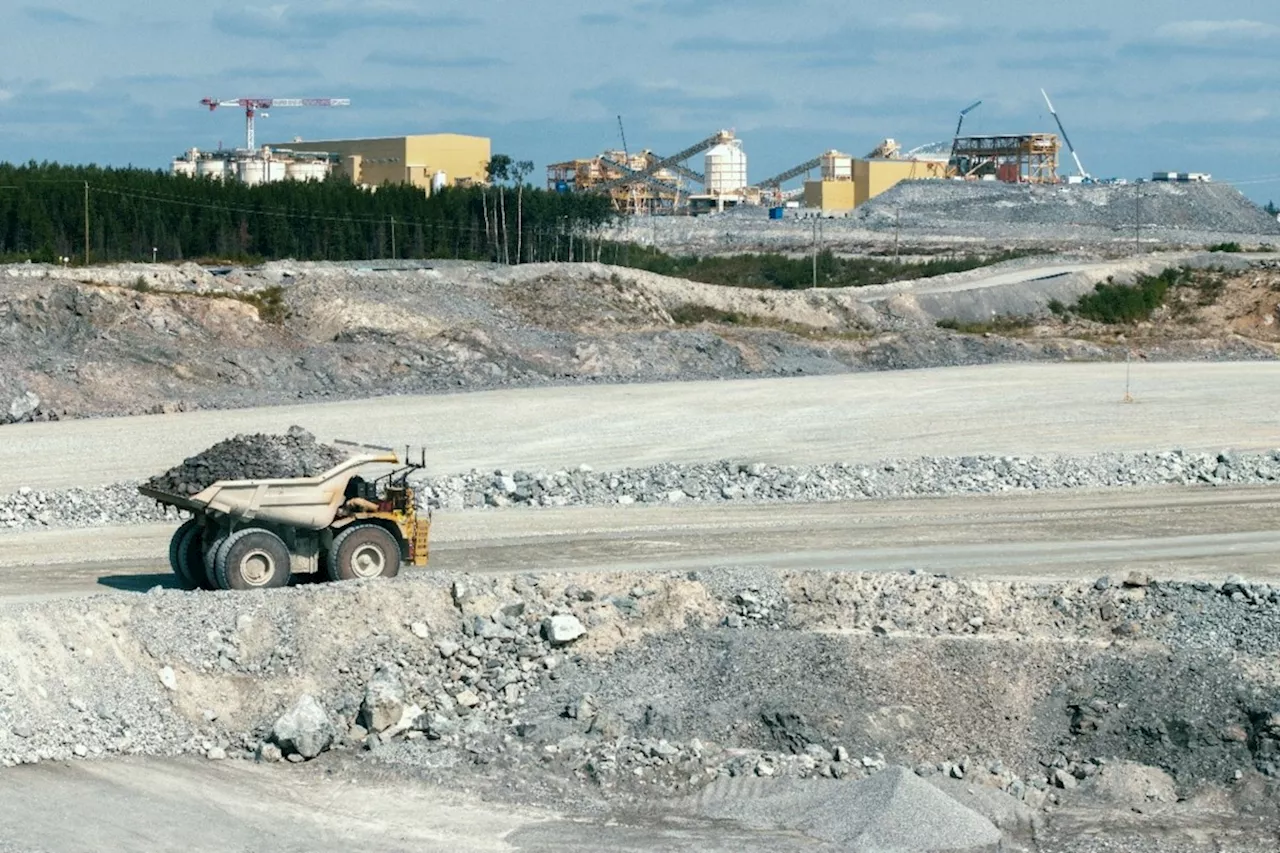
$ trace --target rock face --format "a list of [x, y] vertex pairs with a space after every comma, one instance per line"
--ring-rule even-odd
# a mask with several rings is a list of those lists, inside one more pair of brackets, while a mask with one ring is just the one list
[[316, 476], [348, 458], [346, 453], [332, 446], [318, 443], [313, 435], [300, 427], [294, 426], [284, 435], [262, 434], [239, 435], [216, 444], [200, 454], [185, 460], [183, 464], [149, 480], [148, 485], [159, 490], [182, 495], [195, 494], [218, 480], [290, 478]]
[[297, 755], [305, 759], [314, 758], [327, 749], [333, 742], [336, 732], [325, 710], [315, 698], [309, 695], [303, 695], [294, 707], [277, 719], [272, 729], [271, 738], [286, 756]]

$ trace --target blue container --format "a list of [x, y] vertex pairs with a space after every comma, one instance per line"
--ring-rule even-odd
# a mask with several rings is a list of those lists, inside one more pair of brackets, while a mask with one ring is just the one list
[[769, 218], [773, 220], [780, 220], [784, 219], [785, 207], [773, 207], [769, 209]]

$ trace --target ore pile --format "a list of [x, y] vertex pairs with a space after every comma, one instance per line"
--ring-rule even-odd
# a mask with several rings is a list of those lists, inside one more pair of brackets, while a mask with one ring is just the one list
[[338, 448], [317, 442], [314, 436], [303, 428], [294, 426], [285, 435], [265, 434], [242, 434], [220, 442], [147, 483], [152, 488], [177, 495], [194, 495], [219, 480], [272, 479], [316, 476], [345, 460], [348, 454]]

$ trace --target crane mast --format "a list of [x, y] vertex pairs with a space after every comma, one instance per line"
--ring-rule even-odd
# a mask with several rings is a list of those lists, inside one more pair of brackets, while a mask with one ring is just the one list
[[1049, 110], [1055, 121], [1064, 141], [1067, 146], [1077, 168], [1077, 173], [1081, 179], [1086, 180], [1091, 177], [1084, 169], [1074, 147], [1069, 138], [1061, 121], [1048, 96], [1046, 91], [1042, 88], [1041, 90]]
[[350, 100], [345, 98], [246, 98], [227, 100], [207, 98], [201, 100], [201, 104], [213, 111], [220, 107], [239, 107], [245, 109], [246, 129], [246, 149], [252, 151], [256, 148], [255, 129], [255, 118], [259, 111], [280, 107], [296, 108], [301, 107], [341, 107], [350, 106]]

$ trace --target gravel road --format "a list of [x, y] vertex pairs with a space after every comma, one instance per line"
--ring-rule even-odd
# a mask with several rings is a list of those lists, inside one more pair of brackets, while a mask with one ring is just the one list
[[970, 454], [1046, 455], [1160, 448], [1261, 450], [1275, 447], [1280, 363], [1142, 363], [1133, 366], [1133, 405], [1124, 405], [1125, 364], [1008, 365], [783, 379], [510, 390], [427, 397], [392, 397], [336, 403], [7, 426], [0, 447], [0, 494], [30, 487], [94, 486], [150, 476], [237, 432], [282, 432], [294, 423], [304, 426], [322, 440], [345, 438], [393, 446], [426, 446], [431, 474], [504, 467], [543, 469], [585, 463], [601, 469], [672, 462], [710, 462], [727, 456], [782, 465]]
[[[1170, 579], [1221, 579], [1233, 573], [1268, 583], [1280, 580], [1274, 556], [1280, 549], [1280, 494], [1271, 488], [1088, 491], [820, 504], [584, 508], [438, 513], [429, 572], [506, 573], [537, 571], [613, 572], [684, 571], [720, 567], [854, 571], [926, 571], [981, 578], [1082, 580], [1139, 570]], [[171, 523], [79, 530], [60, 530], [0, 535], [0, 600], [30, 600], [92, 594], [114, 589], [139, 592], [174, 581], [165, 562]]]

